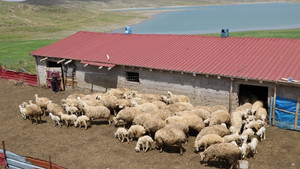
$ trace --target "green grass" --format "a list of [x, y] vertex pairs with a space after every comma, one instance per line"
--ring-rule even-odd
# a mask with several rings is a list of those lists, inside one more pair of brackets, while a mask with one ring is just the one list
[[[285, 29], [283, 30], [270, 30], [252, 31], [232, 32], [229, 33], [229, 36], [232, 37], [250, 37], [267, 38], [279, 38], [296, 39], [300, 39], [300, 29]], [[220, 36], [220, 33], [216, 33], [218, 34], [206, 34], [204, 35], [211, 36]]]
[[35, 58], [28, 54], [31, 52], [35, 50], [55, 42], [56, 40], [29, 40], [27, 41], [18, 41], [4, 42], [0, 42], [0, 66], [3, 66], [9, 69], [16, 70], [20, 70], [20, 66], [21, 67], [27, 70], [32, 73], [36, 73]]

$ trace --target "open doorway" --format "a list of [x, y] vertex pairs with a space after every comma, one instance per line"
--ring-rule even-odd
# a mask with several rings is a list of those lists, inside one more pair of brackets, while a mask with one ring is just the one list
[[241, 105], [247, 102], [253, 104], [255, 101], [260, 100], [264, 103], [264, 109], [265, 107], [268, 111], [267, 107], [268, 108], [267, 102], [268, 96], [268, 87], [259, 86], [249, 85], [240, 84], [239, 87], [239, 105]]

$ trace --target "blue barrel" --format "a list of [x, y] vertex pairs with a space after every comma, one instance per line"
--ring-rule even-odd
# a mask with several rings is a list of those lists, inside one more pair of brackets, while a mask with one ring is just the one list
[[221, 32], [220, 36], [223, 38], [229, 37], [229, 29], [222, 29]]
[[125, 34], [128, 35], [132, 33], [131, 27], [130, 26], [126, 26], [125, 29]]

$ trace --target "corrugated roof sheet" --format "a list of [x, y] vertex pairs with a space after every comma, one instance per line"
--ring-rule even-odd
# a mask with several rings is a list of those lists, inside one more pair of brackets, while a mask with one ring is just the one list
[[50, 45], [39, 49], [30, 53], [32, 55], [88, 61], [98, 62], [110, 64], [132, 66], [174, 71], [191, 72], [234, 77], [270, 81], [280, 81], [281, 78], [292, 78], [296, 80], [300, 80], [300, 39], [259, 38], [237, 37], [230, 37], [226, 38], [192, 35], [165, 35], [143, 34], [132, 34], [128, 35], [115, 33], [100, 33], [79, 31], [75, 34]]

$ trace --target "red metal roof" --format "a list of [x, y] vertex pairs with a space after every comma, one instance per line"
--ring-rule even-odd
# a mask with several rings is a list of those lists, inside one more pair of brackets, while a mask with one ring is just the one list
[[268, 81], [280, 81], [281, 78], [292, 78], [296, 80], [300, 80], [300, 39], [259, 38], [237, 37], [230, 37], [226, 38], [192, 35], [165, 35], [143, 34], [132, 34], [128, 35], [116, 33], [100, 33], [79, 31], [75, 34], [50, 45], [39, 49], [30, 53], [32, 55], [88, 61], [98, 62], [110, 64], [133, 66], [174, 71], [191, 72], [224, 76], [253, 79]]

